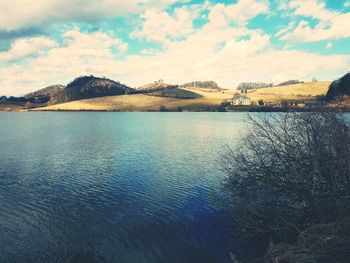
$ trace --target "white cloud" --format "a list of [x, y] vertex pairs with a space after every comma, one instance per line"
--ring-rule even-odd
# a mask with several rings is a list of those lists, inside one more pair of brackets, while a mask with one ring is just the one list
[[96, 51], [108, 49], [113, 47], [119, 50], [119, 51], [124, 52], [128, 49], [128, 44], [119, 39], [111, 37], [108, 33], [103, 32], [85, 33], [81, 33], [78, 29], [74, 29], [66, 32], [63, 36], [67, 46], [71, 48], [75, 47], [85, 53], [88, 50], [92, 50]]
[[159, 9], [164, 9], [177, 2], [185, 2], [189, 0], [186, 0], [127, 0], [48, 0], [1, 0], [0, 17], [0, 30], [9, 31], [38, 26], [43, 26], [54, 23], [77, 22], [88, 22], [126, 15], [130, 13], [137, 13], [148, 8], [155, 7]]
[[329, 23], [325, 24], [320, 23], [316, 27], [312, 28], [307, 20], [302, 20], [294, 30], [285, 34], [281, 38], [281, 40], [285, 40], [299, 42], [305, 41], [306, 42], [315, 42], [325, 40], [333, 40], [345, 38], [350, 37], [350, 32], [345, 25], [350, 24], [350, 12], [345, 14], [340, 14], [336, 17]]
[[197, 5], [183, 6], [174, 10], [172, 15], [163, 10], [151, 9], [146, 10], [142, 17], [144, 20], [141, 30], [137, 30], [132, 33], [130, 37], [138, 38], [143, 37], [149, 40], [161, 42], [165, 44], [169, 43], [169, 39], [174, 39], [184, 37], [194, 32], [193, 21], [202, 15], [204, 11], [208, 11], [208, 23], [213, 27], [218, 27], [225, 26], [229, 24], [233, 24], [237, 27], [241, 27], [246, 25], [250, 19], [255, 17], [260, 14], [266, 14], [269, 10], [269, 5], [267, 0], [240, 0], [235, 4], [230, 4], [226, 5], [221, 3], [213, 4], [208, 1], [201, 5]]
[[56, 42], [46, 37], [36, 37], [32, 38], [29, 38], [17, 39], [11, 46], [10, 50], [6, 52], [0, 52], [0, 62], [8, 62], [22, 59], [39, 53], [40, 52], [44, 51], [45, 49], [50, 48], [56, 45]]
[[227, 5], [219, 3], [215, 5], [210, 8], [209, 19], [211, 22], [215, 22], [218, 25], [224, 24], [227, 21], [234, 23], [240, 26], [245, 25], [250, 19], [255, 17], [260, 14], [264, 14], [268, 13], [269, 9], [269, 5], [267, 0], [240, 0], [235, 4]]
[[147, 40], [156, 41], [164, 43], [167, 43], [169, 39], [174, 39], [182, 37], [188, 35], [194, 31], [193, 25], [193, 21], [199, 16], [199, 11], [198, 6], [190, 6], [192, 7], [183, 6], [185, 7], [175, 8], [172, 15], [165, 11], [160, 11], [156, 9], [149, 9], [145, 11], [143, 16], [144, 22], [141, 30], [137, 30], [132, 33], [130, 37], [137, 38], [146, 38]]
[[289, 3], [288, 7], [294, 11], [296, 16], [315, 18], [319, 21], [316, 26], [312, 27], [309, 22], [304, 19], [292, 30], [289, 29], [279, 33], [280, 39], [283, 40], [295, 42], [313, 42], [325, 40], [332, 40], [350, 37], [350, 32], [345, 25], [350, 24], [350, 13], [342, 13], [332, 10], [328, 10], [324, 2], [317, 0], [294, 0]]
[[327, 9], [325, 4], [323, 1], [319, 0], [292, 0], [289, 4], [289, 8], [295, 9], [295, 15], [302, 16], [312, 17], [313, 18], [318, 19], [321, 21], [331, 21], [339, 14], [335, 11], [331, 11]]

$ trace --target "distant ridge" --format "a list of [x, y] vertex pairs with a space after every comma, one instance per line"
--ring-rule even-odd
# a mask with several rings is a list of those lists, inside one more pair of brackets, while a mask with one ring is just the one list
[[154, 92], [161, 91], [169, 89], [173, 89], [178, 87], [178, 85], [171, 84], [165, 83], [161, 81], [156, 81], [156, 82], [144, 85], [140, 87], [135, 91], [138, 93], [149, 93]]
[[188, 88], [193, 88], [210, 89], [221, 89], [216, 82], [212, 81], [195, 81], [187, 83], [181, 85], [181, 87]]
[[276, 85], [277, 86], [285, 86], [299, 84], [305, 83], [304, 82], [297, 80], [290, 80], [286, 81]]
[[237, 88], [239, 90], [246, 90], [257, 89], [264, 88], [273, 87], [273, 84], [271, 83], [255, 82], [243, 82], [239, 84]]

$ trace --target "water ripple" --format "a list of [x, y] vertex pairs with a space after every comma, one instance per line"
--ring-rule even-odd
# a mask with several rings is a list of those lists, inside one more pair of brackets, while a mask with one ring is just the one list
[[228, 262], [227, 248], [224, 242], [226, 236], [225, 219], [211, 201], [211, 192], [220, 188], [222, 175], [216, 167], [216, 159], [223, 145], [234, 137], [233, 128], [241, 125], [243, 115], [216, 114], [102, 113], [1, 113], [0, 140], [0, 262], [152, 262]]

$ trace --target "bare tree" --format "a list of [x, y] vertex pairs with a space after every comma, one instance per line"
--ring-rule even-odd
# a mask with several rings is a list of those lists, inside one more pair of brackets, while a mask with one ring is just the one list
[[239, 227], [239, 237], [264, 240], [266, 246], [270, 242], [287, 242], [295, 240], [301, 233], [314, 224], [329, 224], [350, 215], [349, 201], [350, 197], [350, 129], [341, 115], [336, 113], [324, 112], [312, 113], [281, 113], [249, 115], [249, 129], [232, 147], [228, 147], [222, 158], [222, 167], [227, 176], [226, 186], [229, 191], [229, 195], [233, 221], [235, 225]]

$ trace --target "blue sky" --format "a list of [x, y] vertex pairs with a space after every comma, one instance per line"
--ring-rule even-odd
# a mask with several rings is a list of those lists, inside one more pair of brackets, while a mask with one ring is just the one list
[[350, 1], [346, 0], [213, 0], [127, 0], [71, 0], [2, 0], [0, 12], [0, 95], [21, 94], [53, 84], [66, 84], [77, 76], [86, 75], [104, 76], [117, 80], [134, 87], [161, 79], [171, 83], [179, 83], [196, 80], [214, 80], [225, 88], [235, 88], [239, 82], [250, 81], [280, 82], [291, 79], [310, 80], [314, 78], [321, 80], [332, 80], [350, 71]]

